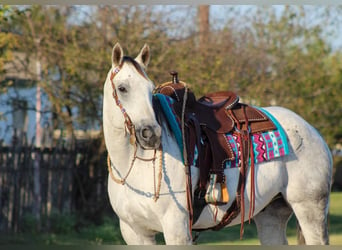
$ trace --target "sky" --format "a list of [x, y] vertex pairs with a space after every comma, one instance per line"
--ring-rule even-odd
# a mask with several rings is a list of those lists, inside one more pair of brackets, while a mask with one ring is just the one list
[[[325, 33], [325, 37], [332, 47], [332, 51], [342, 50], [342, 16], [341, 5], [338, 10], [338, 8], [334, 6], [331, 6], [331, 16], [329, 20], [331, 24], [327, 25], [323, 24], [320, 16], [324, 14], [324, 8], [320, 8], [327, 6], [309, 5], [303, 5], [306, 12], [307, 18], [306, 22], [310, 25], [314, 25], [318, 24], [322, 26]], [[217, 25], [220, 23], [224, 24], [226, 19], [227, 13], [229, 13], [229, 7], [232, 6], [224, 5], [212, 5], [210, 10], [211, 20], [218, 20]], [[255, 11], [255, 5], [238, 5], [237, 7], [241, 13], [246, 13], [249, 11]], [[272, 5], [279, 17], [285, 8], [285, 5]], [[318, 8], [318, 11], [314, 11]]]
[[[324, 13], [324, 6], [314, 5], [304, 5], [305, 12], [308, 25], [312, 25], [321, 24], [326, 34], [325, 37], [332, 47], [333, 51], [342, 50], [342, 6], [331, 6], [331, 16], [329, 20], [330, 24], [324, 24], [321, 17]], [[235, 14], [240, 15], [246, 14], [251, 15], [256, 9], [256, 5], [210, 5], [210, 22], [213, 29], [221, 29], [226, 22], [228, 18]], [[174, 19], [188, 14], [189, 19], [196, 14], [196, 8], [194, 7], [191, 13], [184, 11], [187, 7], [186, 5], [160, 5], [158, 6], [154, 6], [156, 10], [166, 10], [167, 8], [174, 9]], [[72, 21], [77, 22], [89, 19], [89, 15], [91, 11], [91, 6], [84, 5], [82, 6], [77, 6], [79, 10]], [[275, 9], [276, 13], [280, 16], [286, 5], [268, 5]], [[233, 6], [234, 11], [231, 10]]]

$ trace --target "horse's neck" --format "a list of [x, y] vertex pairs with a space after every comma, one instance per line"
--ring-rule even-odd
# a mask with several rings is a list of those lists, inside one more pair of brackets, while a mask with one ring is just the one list
[[133, 151], [130, 148], [129, 141], [129, 137], [125, 135], [124, 131], [122, 129], [122, 131], [118, 129], [113, 129], [110, 135], [107, 136], [110, 138], [106, 138], [106, 141], [107, 149], [111, 159], [115, 166], [119, 166], [123, 164], [128, 157], [127, 156], [132, 154]]

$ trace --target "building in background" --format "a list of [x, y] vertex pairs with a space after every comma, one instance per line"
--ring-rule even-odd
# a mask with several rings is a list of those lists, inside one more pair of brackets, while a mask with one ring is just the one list
[[[51, 105], [48, 99], [42, 88], [37, 88], [37, 75], [39, 64], [35, 59], [26, 60], [24, 53], [15, 52], [13, 61], [6, 64], [5, 67], [6, 73], [0, 76], [0, 84], [3, 86], [8, 86], [4, 92], [0, 92], [0, 145], [11, 145], [19, 143], [47, 147], [52, 147], [53, 141], [64, 137], [65, 134], [62, 128], [52, 126], [52, 114]], [[99, 126], [86, 128], [83, 126], [81, 130], [75, 123], [75, 137], [79, 140], [84, 140], [98, 138], [100, 134], [100, 130]], [[39, 128], [36, 127], [39, 121]], [[72, 111], [76, 114], [77, 110]]]
[[[25, 141], [31, 143], [36, 137], [36, 131], [37, 125], [36, 121], [37, 99], [37, 64], [35, 60], [27, 60], [24, 53], [18, 52], [14, 52], [13, 55], [14, 60], [5, 64], [5, 74], [1, 76], [0, 81], [2, 86], [7, 86], [4, 92], [0, 93], [0, 141], [5, 145], [10, 145], [19, 141], [24, 143]], [[39, 105], [41, 105], [40, 120], [40, 125], [43, 127], [49, 127], [51, 114], [50, 113], [50, 106], [46, 95], [41, 91], [40, 101]]]

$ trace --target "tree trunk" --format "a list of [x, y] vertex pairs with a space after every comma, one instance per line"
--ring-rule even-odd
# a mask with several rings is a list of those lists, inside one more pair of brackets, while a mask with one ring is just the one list
[[198, 12], [199, 32], [199, 48], [201, 49], [205, 48], [209, 41], [210, 30], [209, 19], [209, 5], [200, 5], [198, 8]]

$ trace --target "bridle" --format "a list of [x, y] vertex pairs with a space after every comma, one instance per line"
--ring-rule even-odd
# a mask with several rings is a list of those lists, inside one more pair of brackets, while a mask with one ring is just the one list
[[135, 126], [132, 122], [132, 121], [126, 111], [119, 99], [115, 86], [114, 81], [114, 77], [118, 74], [121, 69], [121, 68], [119, 65], [112, 70], [110, 78], [111, 83], [113, 92], [112, 91], [112, 95], [116, 103], [116, 104], [120, 109], [120, 110], [124, 117], [125, 121], [124, 120], [125, 127], [125, 131], [128, 131], [130, 135], [130, 141], [131, 145], [134, 145], [136, 142]]
[[130, 138], [130, 143], [134, 148], [134, 155], [127, 173], [123, 178], [118, 178], [114, 176], [113, 171], [113, 166], [112, 166], [109, 154], [107, 156], [107, 165], [109, 173], [113, 181], [117, 182], [116, 183], [124, 185], [128, 176], [133, 168], [136, 159], [147, 162], [152, 160], [153, 166], [154, 191], [154, 200], [157, 201], [160, 191], [162, 175], [162, 167], [163, 159], [162, 144], [160, 144], [159, 152], [160, 152], [159, 174], [158, 175], [158, 186], [156, 186], [155, 175], [155, 167], [156, 153], [157, 149], [154, 149], [154, 154], [152, 158], [145, 159], [137, 155], [138, 142], [137, 142], [135, 130], [135, 126], [126, 111], [119, 99], [115, 86], [114, 79], [121, 69], [122, 65], [121, 65], [114, 68], [111, 72], [110, 78], [112, 89], [113, 90], [112, 95], [114, 99], [116, 104], [119, 108], [124, 117], [125, 136], [128, 130]]

